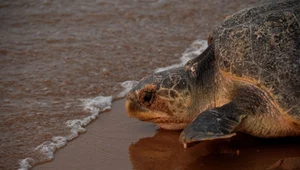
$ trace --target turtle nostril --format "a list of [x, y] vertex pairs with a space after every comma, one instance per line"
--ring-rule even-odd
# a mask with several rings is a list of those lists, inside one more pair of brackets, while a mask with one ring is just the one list
[[134, 101], [136, 100], [136, 96], [135, 93], [130, 92], [129, 91], [126, 95], [127, 100]]

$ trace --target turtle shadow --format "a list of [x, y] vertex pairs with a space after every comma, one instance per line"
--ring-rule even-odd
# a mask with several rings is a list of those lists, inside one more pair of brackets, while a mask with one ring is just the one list
[[[179, 143], [178, 138], [181, 131], [168, 131], [159, 129], [156, 134], [152, 137], [141, 138], [138, 142], [134, 143], [129, 146], [129, 152], [130, 160], [135, 170], [145, 170], [149, 169], [153, 170], [160, 169], [220, 169], [250, 169], [283, 169], [286, 167], [296, 167], [300, 164], [296, 164], [300, 159], [300, 138], [298, 137], [277, 139], [264, 139], [252, 137], [248, 135], [240, 134], [230, 139], [225, 139], [200, 142], [186, 149], [184, 149], [181, 143]], [[282, 161], [283, 160], [289, 160], [292, 156], [294, 161]], [[285, 162], [284, 166], [281, 162]]]

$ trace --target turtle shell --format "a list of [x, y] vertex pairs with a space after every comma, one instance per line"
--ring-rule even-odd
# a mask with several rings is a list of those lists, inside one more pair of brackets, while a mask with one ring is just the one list
[[254, 7], [243, 10], [227, 17], [225, 20], [215, 27], [213, 35], [214, 39], [216, 59], [219, 69], [223, 71], [238, 77], [248, 78], [268, 88], [282, 108], [287, 112], [294, 115], [300, 119], [300, 0], [289, 0], [285, 1], [279, 0], [273, 0], [271, 1], [266, 1]]

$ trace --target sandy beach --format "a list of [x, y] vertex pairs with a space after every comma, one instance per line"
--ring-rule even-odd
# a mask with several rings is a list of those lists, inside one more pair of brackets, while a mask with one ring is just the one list
[[96, 120], [87, 127], [87, 132], [67, 145], [56, 153], [54, 161], [44, 164], [36, 166], [33, 170], [42, 170], [53, 169], [60, 170], [83, 169], [134, 169], [138, 170], [181, 169], [233, 169], [240, 170], [240, 169], [259, 170], [266, 169], [281, 159], [299, 157], [294, 162], [295, 165], [300, 159], [300, 145], [299, 147], [300, 138], [266, 139], [261, 139], [241, 134], [229, 140], [219, 140], [203, 142], [196, 144], [185, 150], [178, 141], [180, 131], [170, 131], [159, 129], [155, 125], [129, 118], [126, 114], [124, 104], [126, 99], [122, 99], [113, 103], [112, 111], [101, 113], [97, 120]]
[[141, 122], [137, 120], [129, 118], [126, 114], [124, 104], [125, 100], [124, 99], [113, 102], [113, 107], [111, 111], [102, 113], [99, 115], [98, 119], [91, 123], [87, 128], [87, 132], [78, 138], [71, 142], [65, 147], [58, 151], [53, 162], [47, 163], [36, 167], [33, 169], [110, 169], [131, 169], [132, 167], [128, 150], [131, 145], [139, 140], [139, 139], [153, 136], [156, 132], [155, 125], [149, 123]]
[[[182, 0], [91, 0], [87, 1], [77, 0], [46, 0], [40, 1], [30, 0], [0, 1], [1, 34], [0, 49], [0, 161], [0, 169], [52, 169], [64, 170], [83, 169], [134, 169], [138, 170], [173, 169], [242, 169], [266, 169], [279, 160], [287, 158], [287, 162], [300, 162], [300, 138], [270, 139], [259, 139], [243, 135], [239, 135], [229, 140], [219, 140], [199, 143], [185, 150], [178, 141], [180, 131], [168, 131], [160, 129], [153, 124], [139, 121], [128, 117], [125, 111], [125, 99], [115, 100], [124, 89], [121, 83], [138, 81], [143, 77], [152, 73], [159, 68], [163, 68], [179, 64], [186, 51], [191, 51], [191, 45], [198, 41], [205, 41], [215, 25], [233, 13], [256, 4], [261, 0], [236, 1], [230, 0], [214, 1]], [[91, 112], [85, 109], [84, 101], [93, 101], [92, 105], [101, 105], [98, 99], [102, 97], [108, 99], [104, 106], [110, 106], [113, 99], [112, 111], [103, 112]], [[97, 119], [90, 119], [95, 113], [99, 115]], [[99, 106], [98, 111], [104, 109]], [[285, 160], [279, 163], [284, 165]]]

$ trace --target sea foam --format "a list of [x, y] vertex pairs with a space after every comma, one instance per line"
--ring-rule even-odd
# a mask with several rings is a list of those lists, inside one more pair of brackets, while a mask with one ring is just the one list
[[[43, 159], [42, 162], [47, 161], [54, 159], [54, 152], [58, 149], [66, 145], [68, 140], [69, 141], [79, 136], [80, 133], [84, 133], [86, 130], [84, 127], [88, 125], [92, 121], [98, 117], [99, 113], [111, 109], [113, 99], [118, 99], [124, 97], [131, 88], [137, 84], [137, 81], [126, 81], [119, 84], [124, 88], [122, 92], [115, 96], [98, 96], [94, 98], [80, 99], [82, 103], [83, 109], [84, 110], [90, 113], [90, 115], [82, 119], [67, 120], [66, 127], [70, 129], [70, 134], [67, 136], [57, 136], [53, 137], [51, 141], [46, 141], [41, 144], [34, 149], [34, 152], [37, 152], [43, 155]], [[26, 170], [31, 168], [37, 162], [32, 158], [29, 157], [19, 161], [19, 166], [20, 164], [19, 170]]]
[[126, 81], [124, 82], [123, 82], [120, 84], [123, 88], [124, 90], [116, 96], [115, 95], [114, 99], [117, 99], [125, 97], [126, 93], [128, 93], [136, 84], [137, 86], [138, 81]]
[[180, 67], [185, 65], [189, 60], [198, 56], [208, 47], [207, 42], [208, 41], [204, 40], [198, 39], [191, 44], [189, 48], [188, 48], [182, 53], [182, 57], [181, 58], [180, 57], [181, 63], [161, 68], [159, 68], [155, 69], [155, 73], [160, 72], [171, 69]]
[[[34, 149], [35, 152], [38, 152], [45, 156], [42, 161], [48, 161], [54, 159], [54, 152], [58, 149], [66, 145], [68, 140], [69, 141], [79, 136], [80, 133], [84, 133], [86, 130], [84, 127], [88, 125], [92, 121], [98, 117], [99, 113], [104, 112], [102, 111], [110, 110], [112, 105], [112, 101], [116, 99], [123, 98], [129, 90], [133, 88], [137, 83], [137, 81], [126, 81], [119, 84], [123, 87], [123, 91], [117, 95], [113, 96], [98, 96], [94, 98], [80, 99], [81, 103], [82, 101], [83, 110], [88, 111], [90, 115], [82, 119], [68, 120], [66, 123], [66, 127], [70, 129], [70, 134], [67, 136], [57, 136], [53, 137], [51, 141], [46, 141], [41, 144]], [[183, 66], [191, 59], [201, 54], [207, 47], [207, 41], [201, 40], [195, 40], [191, 45], [191, 46], [182, 53], [182, 57], [180, 59], [181, 63], [173, 65], [166, 67], [156, 69], [155, 72], [159, 72]], [[19, 166], [20, 164], [19, 170], [25, 170], [30, 169], [33, 165], [37, 163], [33, 158], [29, 157], [19, 161]]]

